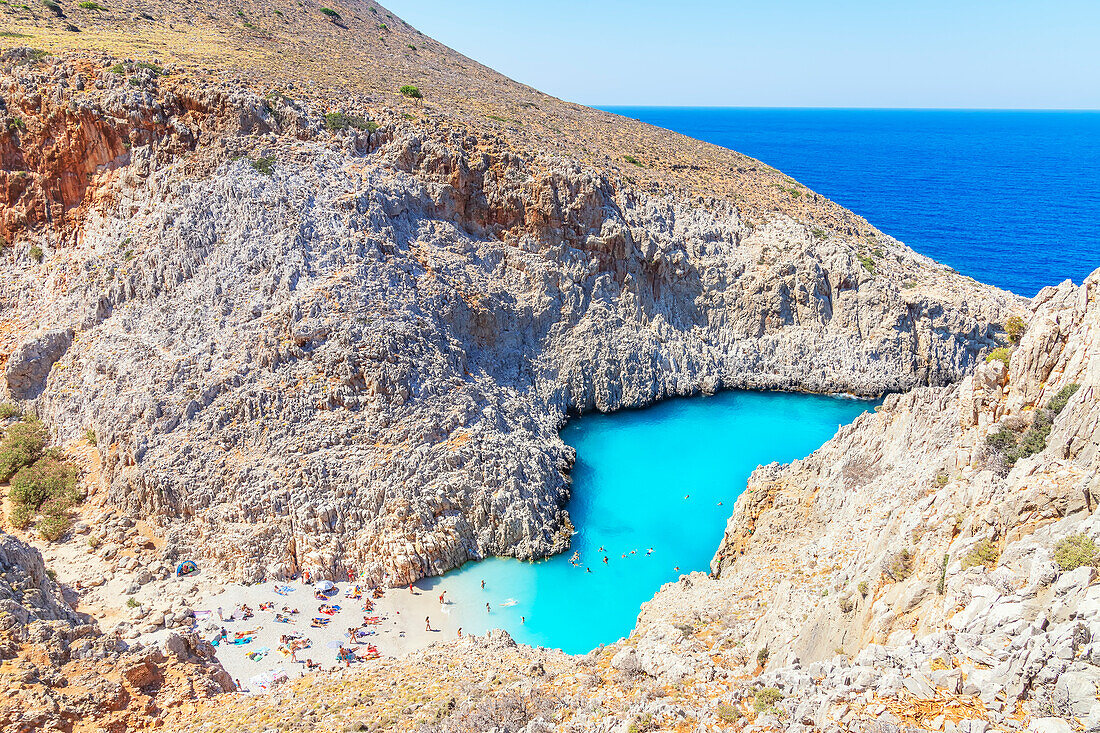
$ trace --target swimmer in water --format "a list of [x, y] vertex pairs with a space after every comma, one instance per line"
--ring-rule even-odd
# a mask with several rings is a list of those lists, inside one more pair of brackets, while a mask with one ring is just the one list
[[608, 564], [608, 558], [606, 555], [603, 557], [603, 561], [605, 565]]
[[490, 604], [488, 603], [486, 603], [486, 609], [487, 613], [490, 613], [491, 611]]
[[647, 556], [652, 554], [653, 552], [653, 548], [648, 548], [646, 554]]

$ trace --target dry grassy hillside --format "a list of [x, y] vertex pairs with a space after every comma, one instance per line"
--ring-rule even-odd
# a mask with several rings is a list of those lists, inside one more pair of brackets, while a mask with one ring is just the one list
[[[867, 222], [809, 190], [774, 169], [742, 155], [633, 120], [556, 99], [504, 77], [424, 35], [376, 3], [356, 0], [331, 2], [329, 7], [313, 1], [171, 3], [119, 0], [91, 3], [72, 0], [32, 0], [35, 5], [0, 4], [0, 47], [28, 45], [54, 54], [75, 53], [133, 59], [170, 67], [177, 83], [205, 85], [238, 85], [263, 94], [277, 91], [336, 110], [366, 114], [381, 108], [401, 108], [406, 114], [467, 128], [483, 140], [500, 142], [522, 153], [551, 151], [617, 174], [643, 187], [683, 190], [691, 195], [729, 197], [752, 219], [776, 210], [854, 236], [874, 231]], [[424, 95], [421, 101], [406, 100], [398, 91], [404, 85], [416, 85]]]

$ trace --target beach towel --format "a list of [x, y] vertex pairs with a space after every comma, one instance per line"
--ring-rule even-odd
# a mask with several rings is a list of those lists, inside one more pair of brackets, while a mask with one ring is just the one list
[[287, 595], [295, 589], [287, 585], [276, 585], [274, 589], [277, 594], [282, 595]]
[[227, 640], [230, 644], [237, 645], [252, 643], [253, 637], [247, 636], [232, 640]]
[[269, 649], [265, 647], [262, 647], [246, 655], [253, 661], [259, 661], [265, 657], [269, 653]]

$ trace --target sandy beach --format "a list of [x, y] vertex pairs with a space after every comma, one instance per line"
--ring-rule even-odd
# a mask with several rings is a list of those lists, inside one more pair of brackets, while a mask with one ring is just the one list
[[[382, 598], [374, 599], [374, 609], [368, 613], [362, 610], [364, 601], [372, 596], [364, 587], [362, 600], [355, 600], [347, 595], [355, 583], [336, 583], [326, 602], [314, 598], [315, 587], [297, 580], [289, 582], [267, 582], [253, 585], [227, 584], [222, 592], [205, 597], [194, 604], [199, 635], [208, 641], [214, 641], [224, 627], [230, 641], [239, 632], [255, 631], [249, 643], [233, 644], [222, 641], [216, 645], [218, 659], [245, 691], [260, 694], [274, 676], [298, 677], [306, 673], [306, 659], [311, 660], [325, 671], [345, 666], [337, 659], [340, 645], [357, 647], [358, 654], [366, 655], [368, 645], [374, 645], [382, 656], [401, 656], [437, 641], [456, 638], [464, 616], [470, 611], [449, 601], [441, 605], [437, 593], [414, 586], [412, 593], [407, 589], [386, 589]], [[283, 635], [298, 635], [309, 642], [309, 647], [297, 652], [297, 663], [278, 649]], [[163, 629], [140, 637], [142, 643], [156, 643], [172, 632]], [[341, 607], [331, 616], [320, 613], [318, 607], [324, 603]], [[313, 618], [329, 618], [329, 623], [320, 629], [310, 626]], [[348, 628], [362, 629], [357, 642], [349, 642]], [[255, 615], [245, 620], [239, 607], [248, 605]], [[379, 618], [376, 624], [364, 624], [364, 616]], [[283, 606], [300, 611], [296, 614], [282, 614]], [[353, 661], [352, 665], [371, 664], [370, 659]], [[261, 604], [274, 603], [271, 610], [260, 610]], [[288, 618], [288, 622], [276, 621], [277, 612]], [[284, 594], [276, 593], [276, 587], [290, 590]], [[426, 629], [425, 619], [430, 619], [431, 631]], [[224, 620], [219, 622], [218, 608]]]

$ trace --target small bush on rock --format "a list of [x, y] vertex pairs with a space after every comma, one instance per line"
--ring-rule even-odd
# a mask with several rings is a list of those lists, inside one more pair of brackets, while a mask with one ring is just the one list
[[986, 539], [979, 542], [967, 555], [964, 559], [962, 565], [964, 569], [978, 566], [982, 566], [992, 569], [996, 564], [999, 554], [995, 545], [990, 540]]
[[1057, 394], [1048, 401], [1047, 408], [1057, 414], [1063, 410], [1072, 396], [1078, 391], [1080, 385], [1076, 383], [1071, 383], [1062, 388]]
[[21, 411], [16, 406], [9, 403], [0, 403], [0, 419], [8, 419], [12, 417], [17, 417], [21, 416]]
[[326, 7], [321, 7], [320, 12], [334, 20], [338, 20], [341, 18], [340, 14], [336, 11], [330, 8]]
[[758, 714], [770, 712], [774, 710], [774, 704], [785, 697], [779, 689], [772, 687], [762, 689], [756, 693], [753, 705], [754, 711]]
[[418, 99], [422, 99], [422, 94], [418, 87], [411, 85], [403, 85], [399, 90], [402, 95], [409, 98]]
[[767, 646], [760, 649], [757, 655], [757, 661], [760, 667], [766, 667], [768, 660], [770, 656], [770, 652]]
[[67, 512], [61, 513], [48, 514], [42, 519], [37, 522], [36, 527], [41, 537], [49, 541], [56, 541], [65, 535], [71, 527], [71, 520]]
[[1009, 348], [1002, 347], [993, 350], [987, 355], [986, 360], [987, 363], [991, 363], [994, 361], [1000, 361], [1005, 365], [1006, 369], [1010, 365], [1011, 351]]
[[1083, 533], [1079, 533], [1066, 537], [1057, 543], [1054, 550], [1054, 560], [1063, 571], [1073, 570], [1079, 567], [1096, 563], [1096, 555], [1100, 549], [1090, 537]]
[[42, 454], [47, 442], [47, 435], [44, 425], [34, 417], [22, 421], [8, 428], [0, 445], [0, 481], [7, 481], [19, 470], [34, 463]]
[[1026, 331], [1026, 323], [1018, 316], [1012, 316], [1006, 321], [1005, 328], [1006, 333], [1012, 343], [1018, 344]]
[[71, 464], [48, 456], [40, 459], [32, 466], [23, 468], [11, 478], [9, 495], [13, 502], [29, 506], [33, 509], [59, 513], [80, 502], [82, 498], [79, 494], [76, 481], [76, 468]]

